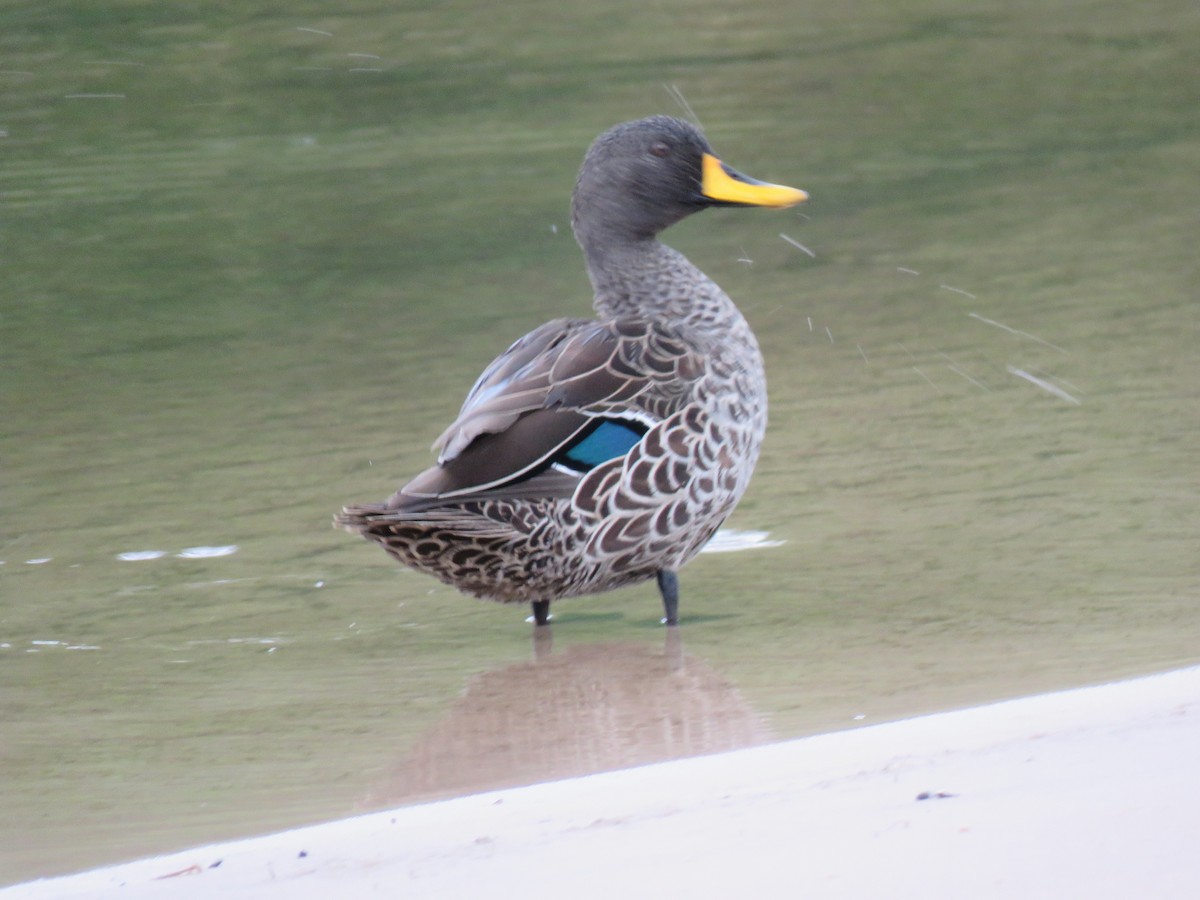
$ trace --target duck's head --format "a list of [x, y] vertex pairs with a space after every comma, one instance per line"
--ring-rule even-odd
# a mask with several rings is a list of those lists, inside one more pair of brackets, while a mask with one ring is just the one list
[[648, 239], [689, 215], [710, 206], [757, 206], [783, 208], [805, 201], [807, 193], [793, 188], [757, 181], [736, 171], [718, 160], [702, 133], [692, 124], [667, 116], [655, 116], [618, 125], [601, 134], [588, 150], [582, 165], [572, 201], [572, 224], [581, 243], [587, 243], [594, 236], [606, 241]]

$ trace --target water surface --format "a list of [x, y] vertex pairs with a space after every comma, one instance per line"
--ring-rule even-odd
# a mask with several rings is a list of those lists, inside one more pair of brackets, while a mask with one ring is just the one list
[[[742, 4], [735, 20], [718, 3], [569, 13], [538, 3], [381, 10], [364, 4], [263, 6], [54, 3], [0, 12], [0, 126], [3, 292], [0, 296], [0, 767], [0, 881], [6, 882], [434, 795], [560, 774], [543, 765], [504, 768], [502, 747], [529, 747], [603, 767], [870, 722], [1176, 666], [1200, 658], [1197, 295], [1200, 23], [1192, 3], [1154, 2], [1126, 10], [1086, 0], [1061, 6], [866, 3], [804, 12], [773, 2]], [[549, 317], [587, 312], [588, 286], [567, 223], [567, 198], [585, 145], [613, 121], [678, 109], [663, 84], [680, 87], [731, 164], [811, 191], [800, 212], [714, 211], [675, 228], [668, 237], [738, 300], [763, 342], [771, 383], [772, 427], [757, 477], [730, 525], [769, 535], [757, 550], [700, 556], [683, 574], [682, 650], [668, 646], [652, 586], [557, 605], [553, 652], [538, 659], [522, 611], [467, 600], [328, 525], [341, 503], [382, 498], [429, 461], [428, 449], [480, 369], [508, 342]], [[486, 711], [463, 767], [421, 768]]]

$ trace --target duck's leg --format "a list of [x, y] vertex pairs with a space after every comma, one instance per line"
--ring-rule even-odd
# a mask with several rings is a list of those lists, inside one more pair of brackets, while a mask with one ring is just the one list
[[531, 602], [533, 615], [536, 625], [540, 626], [544, 626], [549, 624], [550, 613], [549, 615], [551, 600], [539, 600]]
[[664, 614], [663, 624], [673, 626], [678, 624], [678, 608], [679, 590], [677, 573], [672, 570], [664, 569], [657, 572], [657, 582], [663, 600]]

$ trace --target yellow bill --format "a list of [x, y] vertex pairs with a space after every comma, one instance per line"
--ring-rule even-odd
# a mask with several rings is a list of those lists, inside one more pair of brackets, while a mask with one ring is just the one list
[[748, 177], [726, 165], [712, 154], [704, 153], [702, 157], [702, 172], [701, 191], [704, 197], [716, 204], [785, 208], [798, 204], [808, 199], [808, 194], [801, 190], [782, 185], [767, 183]]

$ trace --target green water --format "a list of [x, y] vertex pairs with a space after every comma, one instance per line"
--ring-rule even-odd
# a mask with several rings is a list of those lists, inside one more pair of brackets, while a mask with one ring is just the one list
[[[559, 4], [160, 4], [79, 1], [0, 6], [0, 809], [0, 883], [402, 802], [406, 767], [480, 697], [529, 721], [530, 630], [521, 611], [467, 600], [328, 525], [343, 502], [380, 499], [429, 462], [428, 447], [493, 353], [544, 319], [588, 310], [588, 287], [565, 213], [579, 157], [595, 133], [623, 118], [680, 110], [663, 85], [678, 85], [732, 165], [812, 193], [801, 212], [720, 211], [693, 218], [668, 236], [738, 301], [762, 339], [771, 381], [772, 425], [760, 470], [731, 526], [768, 531], [783, 547], [701, 557], [683, 573], [683, 650], [666, 647], [651, 586], [558, 605], [552, 656], [571, 665], [562, 695], [619, 699], [678, 675], [677, 658], [701, 690], [779, 738], [1172, 667], [1200, 660], [1200, 311], [1200, 210], [1200, 11], [1193, 2], [937, 3], [609, 3], [566, 13]], [[641, 664], [591, 668], [616, 643]], [[179, 558], [191, 547], [237, 547], [226, 556]], [[549, 722], [560, 692], [541, 682]], [[153, 549], [163, 557], [123, 562], [119, 554]]]

